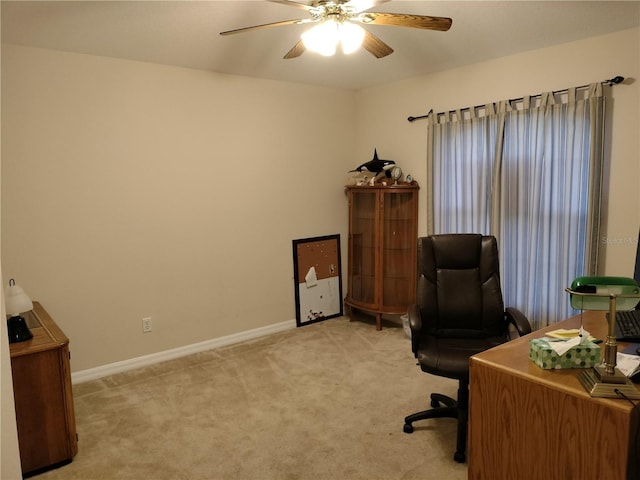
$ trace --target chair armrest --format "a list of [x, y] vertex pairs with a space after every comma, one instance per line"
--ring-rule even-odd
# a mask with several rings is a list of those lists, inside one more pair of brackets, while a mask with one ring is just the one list
[[422, 328], [422, 324], [420, 310], [417, 304], [411, 304], [408, 309], [408, 314], [409, 324], [411, 331], [411, 336], [412, 350], [415, 356], [416, 355], [419, 347], [419, 340], [420, 336], [419, 334]]
[[513, 325], [520, 336], [528, 334], [532, 332], [532, 329], [530, 323], [524, 314], [517, 309], [512, 307], [507, 307], [505, 311], [508, 322]]

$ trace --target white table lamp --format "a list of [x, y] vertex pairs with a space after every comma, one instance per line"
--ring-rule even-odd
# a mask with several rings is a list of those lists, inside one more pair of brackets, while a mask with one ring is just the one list
[[16, 285], [14, 279], [10, 279], [8, 288], [5, 291], [5, 302], [6, 312], [8, 317], [7, 322], [7, 327], [9, 338], [9, 343], [15, 343], [30, 340], [33, 336], [28, 327], [24, 318], [19, 314], [27, 312], [33, 309], [33, 304], [31, 300], [20, 286]]

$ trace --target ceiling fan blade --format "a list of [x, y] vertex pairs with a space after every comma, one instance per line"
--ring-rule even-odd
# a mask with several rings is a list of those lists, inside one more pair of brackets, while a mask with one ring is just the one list
[[239, 33], [266, 28], [273, 27], [301, 24], [314, 22], [317, 20], [311, 19], [296, 19], [294, 20], [290, 20], [271, 23], [252, 26], [221, 32], [220, 31], [220, 35], [224, 36]]
[[427, 16], [408, 14], [380, 13], [379, 12], [367, 12], [351, 19], [367, 24], [397, 26], [418, 28], [442, 31], [448, 31], [452, 24], [452, 18]]
[[296, 58], [303, 54], [304, 53], [306, 49], [302, 40], [300, 40], [295, 44], [293, 48], [291, 48], [283, 58], [286, 59]]
[[350, 0], [343, 4], [343, 6], [348, 7], [354, 11], [355, 13], [359, 13], [367, 10], [381, 4], [382, 4], [387, 2], [391, 0]]
[[268, 0], [269, 2], [282, 4], [288, 6], [290, 6], [303, 9], [308, 11], [313, 7], [310, 5], [303, 3], [290, 0]]
[[382, 58], [392, 53], [393, 53], [393, 49], [373, 34], [366, 30], [365, 31], [365, 36], [362, 45], [363, 47], [377, 58]]

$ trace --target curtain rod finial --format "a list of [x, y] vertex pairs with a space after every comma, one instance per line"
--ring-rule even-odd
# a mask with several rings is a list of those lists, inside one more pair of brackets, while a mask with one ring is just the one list
[[615, 76], [615, 77], [611, 79], [606, 81], [606, 83], [611, 84], [609, 85], [619, 84], [623, 82], [624, 81], [624, 77], [620, 76]]
[[419, 119], [427, 118], [433, 113], [433, 109], [429, 109], [431, 110], [425, 115], [419, 116], [418, 117], [410, 116], [406, 119], [410, 122], [412, 122]]

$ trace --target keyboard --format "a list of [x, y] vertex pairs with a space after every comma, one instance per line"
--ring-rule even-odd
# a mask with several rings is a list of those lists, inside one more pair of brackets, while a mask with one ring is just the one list
[[631, 310], [627, 311], [616, 311], [616, 340], [632, 342], [640, 342], [640, 310]]

